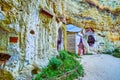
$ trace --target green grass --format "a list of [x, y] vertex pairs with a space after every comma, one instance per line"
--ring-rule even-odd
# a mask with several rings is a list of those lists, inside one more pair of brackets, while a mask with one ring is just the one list
[[72, 80], [78, 77], [78, 76], [82, 76], [83, 74], [83, 70], [82, 65], [78, 64], [80, 63], [73, 58], [76, 57], [71, 55], [71, 54], [68, 53], [70, 52], [64, 51], [60, 51], [59, 54], [59, 56], [52, 58], [51, 59], [49, 62], [48, 66], [42, 69], [42, 71], [39, 75], [38, 73], [35, 79], [32, 80], [55, 80], [61, 76], [62, 76], [67, 72], [69, 72], [73, 70], [77, 67], [78, 69], [77, 70], [66, 77], [62, 78], [62, 80]]

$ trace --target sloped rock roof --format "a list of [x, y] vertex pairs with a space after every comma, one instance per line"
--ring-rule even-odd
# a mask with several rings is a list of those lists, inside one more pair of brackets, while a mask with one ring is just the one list
[[79, 27], [87, 28], [90, 27], [94, 28], [95, 30], [106, 31], [111, 31], [120, 32], [120, 13], [119, 15], [120, 9], [120, 4], [119, 6], [120, 1], [116, 0], [108, 0], [110, 1], [106, 0], [107, 1], [99, 0], [100, 1], [96, 0], [69, 0], [65, 1], [65, 8], [67, 19], [68, 24], [73, 24]]

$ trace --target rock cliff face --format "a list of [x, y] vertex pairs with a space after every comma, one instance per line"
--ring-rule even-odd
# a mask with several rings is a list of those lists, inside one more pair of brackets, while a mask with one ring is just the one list
[[[9, 61], [7, 63], [5, 67], [5, 69], [12, 73], [12, 74], [16, 79], [17, 80], [26, 80], [26, 78], [31, 76], [33, 74], [30, 72], [36, 68], [41, 68], [47, 65], [50, 58], [54, 56], [58, 55], [57, 48], [57, 43], [58, 29], [63, 26], [65, 26], [63, 24], [58, 17], [62, 15], [63, 15], [63, 5], [62, 0], [57, 1], [55, 0], [11, 0], [0, 0], [0, 33], [2, 36], [0, 37], [2, 41], [0, 43], [0, 52], [2, 53], [6, 53], [10, 55], [11, 55], [11, 57]], [[39, 69], [37, 72], [40, 71]]]
[[[116, 0], [103, 0], [105, 1], [101, 0], [66, 0], [65, 3], [65, 13], [67, 18], [67, 22], [68, 24], [72, 24], [82, 28], [88, 28], [90, 27], [94, 29], [96, 33], [101, 34], [97, 36], [99, 36], [99, 37], [108, 39], [111, 42], [109, 43], [114, 42], [111, 44], [115, 44], [118, 48], [119, 45], [120, 39], [120, 14], [119, 16], [120, 10], [120, 5], [119, 7], [120, 1]], [[103, 35], [105, 36], [102, 36]]]
[[[1, 38], [0, 45], [0, 53], [6, 53], [12, 56], [11, 57], [10, 59], [7, 63], [5, 67], [6, 70], [12, 73], [13, 77], [17, 80], [26, 80], [27, 78], [32, 76], [32, 70], [37, 69], [35, 68], [41, 68], [47, 65], [51, 57], [58, 55], [57, 49], [57, 45], [58, 33], [59, 28], [62, 28], [63, 32], [64, 44], [66, 43], [65, 37], [66, 37], [65, 29], [66, 19], [68, 24], [73, 24], [79, 27], [85, 28], [90, 27], [92, 27], [97, 32], [103, 33], [104, 31], [104, 35], [110, 40], [119, 42], [120, 40], [120, 17], [119, 13], [120, 9], [119, 8], [120, 6], [114, 6], [117, 4], [119, 5], [120, 2], [116, 1], [115, 2], [116, 3], [112, 4], [113, 2], [109, 1], [112, 3], [107, 4], [103, 1], [99, 2], [96, 0], [44, 0], [0, 0], [0, 40]], [[65, 44], [63, 48], [66, 48]], [[41, 71], [38, 69], [37, 72]]]
[[120, 2], [118, 1], [114, 1], [113, 5], [112, 2], [113, 1], [108, 2], [104, 1], [104, 2], [101, 0], [100, 1], [96, 0], [83, 0], [79, 1], [81, 0], [76, 1], [70, 0], [66, 2], [66, 7], [65, 5], [66, 9], [65, 7], [66, 11], [66, 15], [67, 14], [72, 16], [68, 16], [68, 22], [70, 23], [77, 24], [75, 25], [86, 27], [84, 28], [92, 26], [92, 28], [100, 30], [108, 30], [115, 29], [114, 31], [118, 29], [119, 27], [119, 8], [120, 6], [116, 4], [120, 4]]

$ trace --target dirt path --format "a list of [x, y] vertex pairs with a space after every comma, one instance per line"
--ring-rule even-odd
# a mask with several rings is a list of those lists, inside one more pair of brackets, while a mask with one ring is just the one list
[[83, 76], [82, 80], [120, 80], [120, 58], [116, 58], [112, 56], [103, 54], [97, 54], [95, 55], [86, 55], [82, 56], [82, 62], [81, 62], [83, 65], [85, 73], [84, 78]]

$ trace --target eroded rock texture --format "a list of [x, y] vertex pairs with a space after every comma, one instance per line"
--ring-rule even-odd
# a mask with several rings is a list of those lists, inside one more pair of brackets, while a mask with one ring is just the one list
[[62, 9], [63, 5], [62, 1], [57, 1], [51, 0], [53, 1], [47, 0], [0, 0], [0, 35], [1, 40], [0, 45], [0, 49], [1, 53], [6, 53], [11, 55], [11, 57], [9, 61], [7, 63], [5, 69], [6, 69], [11, 72], [14, 77], [19, 80], [26, 80], [26, 78], [31, 76], [31, 72], [35, 67], [41, 68], [47, 65], [50, 58], [58, 54], [56, 47], [57, 46], [57, 42], [58, 28], [62, 27], [63, 26], [59, 19], [56, 22], [57, 17], [63, 15], [63, 10], [65, 9]]
[[[65, 30], [66, 19], [68, 24], [73, 24], [79, 27], [85, 28], [92, 27], [96, 32], [100, 32], [99, 36], [100, 35], [105, 35], [105, 37], [112, 41], [114, 41], [118, 42], [116, 45], [118, 45], [120, 38], [120, 29], [119, 2], [116, 0], [113, 5], [112, 3], [106, 4], [107, 2], [102, 1], [100, 2], [96, 0], [0, 0], [0, 49], [0, 53], [6, 53], [11, 55], [11, 57], [7, 63], [5, 67], [6, 70], [12, 73], [12, 74], [16, 80], [26, 80], [27, 78], [32, 76], [32, 70], [39, 68], [36, 72], [37, 72], [41, 71], [39, 69], [47, 65], [49, 61], [50, 58], [57, 55], [58, 54], [57, 49], [57, 47], [58, 31], [60, 27], [63, 29], [63, 36], [66, 37]], [[64, 37], [64, 43], [67, 43]], [[66, 48], [66, 45], [64, 44], [64, 48]], [[114, 5], [118, 4], [118, 6]]]
[[[109, 49], [107, 48], [112, 47], [108, 50], [112, 50], [115, 47], [120, 47], [119, 45], [120, 41], [120, 14], [119, 16], [120, 10], [120, 5], [119, 7], [120, 1], [118, 0], [103, 0], [105, 1], [101, 0], [66, 0], [65, 3], [65, 11], [67, 19], [67, 23], [72, 24], [79, 27], [84, 28], [90, 28], [90, 27], [94, 29], [96, 33], [95, 32], [96, 42], [97, 43], [96, 46], [99, 42], [100, 44], [105, 43], [105, 46], [102, 46], [103, 49], [101, 50], [104, 50]], [[94, 48], [98, 50], [100, 48], [95, 48], [97, 47], [99, 46], [97, 46]], [[108, 46], [109, 44], [109, 47]]]

